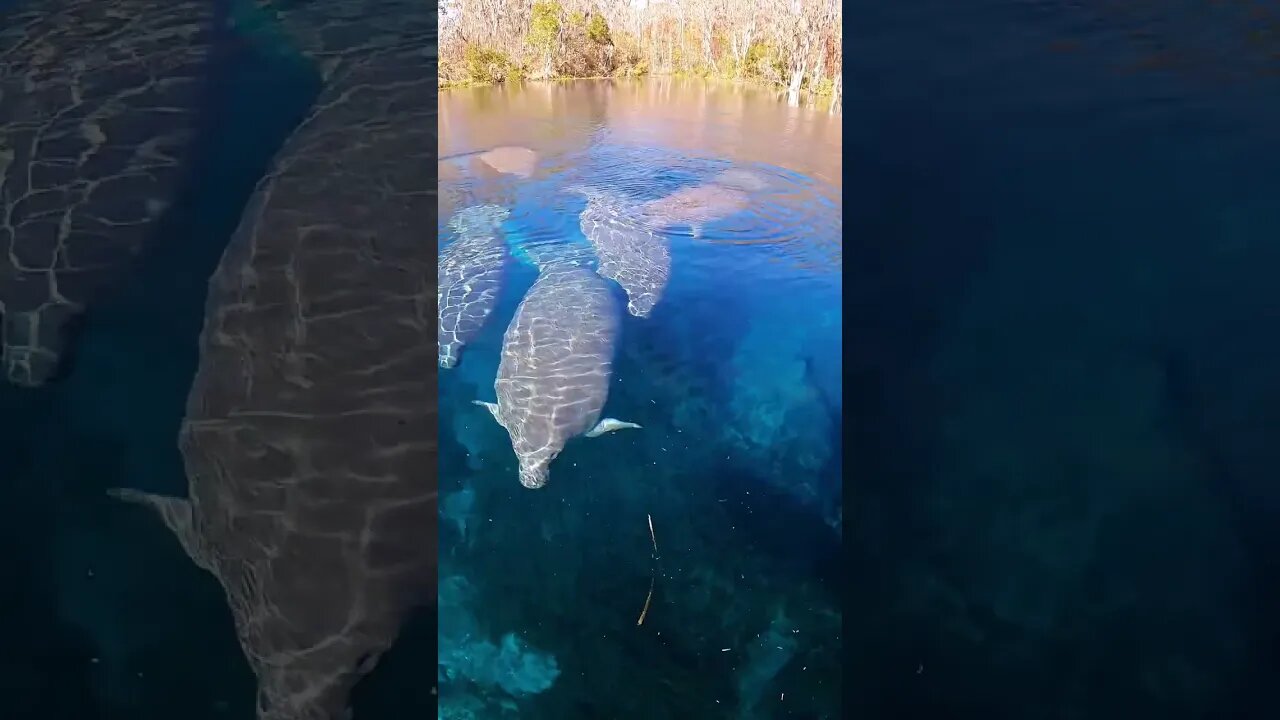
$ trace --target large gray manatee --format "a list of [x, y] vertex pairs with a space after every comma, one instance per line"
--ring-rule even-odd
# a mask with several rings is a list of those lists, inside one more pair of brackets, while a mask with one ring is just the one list
[[603, 280], [588, 268], [568, 264], [545, 269], [524, 297], [505, 334], [495, 388], [497, 403], [473, 401], [487, 408], [500, 425], [507, 430], [519, 462], [519, 481], [530, 490], [542, 487], [548, 482], [549, 466], [570, 439], [579, 436], [595, 437], [610, 431], [641, 426], [611, 418], [600, 419], [608, 395], [615, 346], [620, 324], [616, 304]]
[[182, 497], [117, 489], [115, 496], [154, 508], [196, 564], [217, 577], [225, 592], [241, 646], [258, 681], [258, 720], [338, 720], [349, 717], [349, 692], [392, 644], [413, 608], [434, 603], [437, 531], [435, 307], [430, 279], [436, 252], [421, 240], [422, 228], [436, 226], [436, 182], [429, 169], [436, 153], [436, 23], [434, 6], [421, 0], [317, 0], [280, 4], [279, 23], [301, 51], [315, 61], [325, 83], [311, 113], [288, 140], [254, 195], [210, 282], [199, 359], [179, 440], [188, 480]]

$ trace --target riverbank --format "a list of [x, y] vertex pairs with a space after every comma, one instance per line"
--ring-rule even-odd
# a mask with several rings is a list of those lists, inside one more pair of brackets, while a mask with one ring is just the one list
[[[561, 76], [537, 79], [514, 79], [498, 81], [458, 80], [439, 79], [439, 91], [473, 89], [525, 83], [563, 83], [587, 80], [603, 81], [624, 80], [653, 80], [657, 79], [696, 80], [719, 83], [742, 88], [768, 91], [777, 95], [779, 99], [785, 99], [788, 90], [775, 84], [755, 80], [686, 72], [637, 75], [607, 75]], [[836, 113], [841, 110], [833, 84], [816, 90], [802, 89], [798, 95], [800, 104], [818, 106]]]

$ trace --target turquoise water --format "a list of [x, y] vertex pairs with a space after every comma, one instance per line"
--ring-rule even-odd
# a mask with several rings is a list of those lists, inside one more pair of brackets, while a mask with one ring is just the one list
[[1274, 273], [1280, 249], [1280, 108], [1273, 6], [1266, 3], [947, 3], [865, 3], [850, 38], [847, 97], [865, 111], [850, 115], [850, 211], [845, 352], [858, 503], [849, 538], [861, 590], [850, 594], [850, 672], [854, 717], [1276, 718], [1280, 534], [1276, 429], [1280, 351], [1274, 330], [1280, 301]]
[[[689, 718], [840, 717], [841, 349], [840, 188], [778, 165], [622, 140], [623, 131], [605, 120], [586, 133], [588, 142], [542, 153], [538, 170], [528, 180], [466, 174], [443, 186], [441, 195], [502, 204], [512, 212], [501, 229], [512, 256], [497, 309], [455, 367], [440, 374], [442, 520], [440, 614], [441, 717], [612, 717]], [[503, 333], [543, 261], [568, 258], [591, 263], [592, 251], [578, 224], [587, 201], [566, 189], [577, 184], [608, 189], [633, 204], [709, 182], [728, 169], [746, 170], [764, 182], [747, 207], [706, 224], [696, 239], [688, 225], [674, 224], [663, 234], [671, 253], [671, 282], [649, 317], [623, 315], [605, 414], [643, 427], [572, 441], [552, 464], [550, 482], [536, 491], [520, 486], [509, 436], [474, 400], [492, 401]], [[448, 211], [441, 211], [441, 243], [453, 242]], [[608, 282], [620, 309], [627, 304], [621, 287]], [[652, 581], [652, 601], [638, 625]], [[839, 152], [839, 145], [808, 151]]]

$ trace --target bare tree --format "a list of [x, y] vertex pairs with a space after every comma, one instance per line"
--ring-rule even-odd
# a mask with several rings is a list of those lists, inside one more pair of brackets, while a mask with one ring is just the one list
[[[446, 0], [441, 6], [441, 82], [466, 79], [467, 63], [457, 61], [471, 48], [481, 48], [504, 57], [517, 75], [549, 76], [624, 71], [628, 74], [704, 71], [735, 79], [754, 81], [777, 86], [793, 104], [805, 93], [830, 98], [830, 109], [838, 110], [842, 95], [842, 12], [839, 0]], [[586, 30], [586, 22], [607, 22], [608, 32]]]

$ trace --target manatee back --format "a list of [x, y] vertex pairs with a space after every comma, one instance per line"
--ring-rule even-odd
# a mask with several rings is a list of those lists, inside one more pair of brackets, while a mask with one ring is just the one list
[[471, 228], [442, 251], [438, 266], [437, 298], [439, 323], [437, 332], [438, 358], [441, 367], [453, 367], [458, 361], [462, 348], [474, 339], [482, 329], [497, 303], [505, 272], [507, 257], [505, 242], [494, 227], [479, 226]]
[[[393, 642], [412, 607], [434, 600], [437, 531], [436, 485], [435, 342], [428, 275], [436, 253], [421, 231], [436, 224], [435, 182], [424, 169], [435, 157], [435, 58], [421, 39], [433, 32], [434, 12], [422, 3], [352, 2], [303, 4], [281, 22], [328, 42], [313, 55], [328, 79], [312, 112], [280, 151], [271, 173], [258, 189], [210, 282], [197, 371], [180, 440], [193, 503], [213, 571], [226, 591], [243, 649], [259, 680], [259, 719], [282, 720], [343, 717], [351, 686]], [[399, 5], [398, 17], [376, 16], [366, 23], [358, 11]], [[369, 122], [373, 108], [393, 110]], [[371, 32], [389, 22], [395, 33]]]
[[627, 292], [629, 312], [638, 317], [647, 317], [661, 298], [670, 277], [671, 259], [669, 241], [649, 224], [638, 207], [614, 197], [590, 198], [580, 217], [580, 228], [593, 247], [597, 256], [599, 274], [618, 283]]
[[566, 441], [591, 429], [598, 421], [607, 397], [619, 321], [617, 306], [603, 280], [588, 268], [570, 267], [544, 272], [525, 296], [505, 334], [496, 387], [499, 410], [512, 437], [513, 447], [519, 457], [550, 459], [559, 453]]

